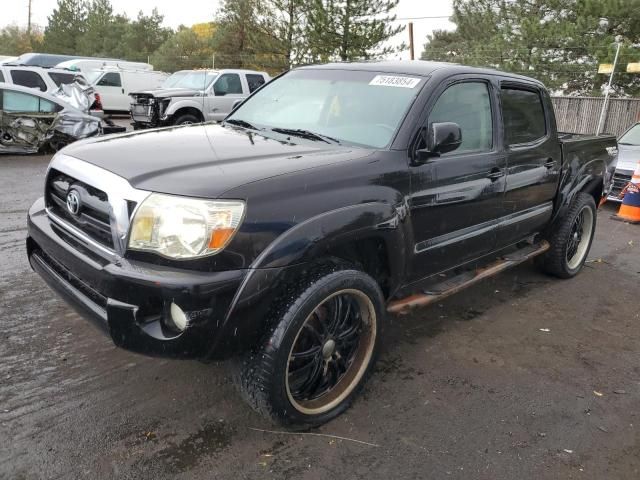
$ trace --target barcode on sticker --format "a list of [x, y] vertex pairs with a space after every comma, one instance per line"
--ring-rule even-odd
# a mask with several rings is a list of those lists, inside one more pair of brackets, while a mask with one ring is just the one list
[[381, 75], [377, 75], [370, 81], [369, 85], [384, 86], [398, 87], [405, 88], [413, 88], [419, 84], [420, 80], [419, 78], [397, 76]]

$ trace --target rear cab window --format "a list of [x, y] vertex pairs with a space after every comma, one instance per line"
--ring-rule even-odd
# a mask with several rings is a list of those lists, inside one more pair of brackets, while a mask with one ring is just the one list
[[505, 143], [509, 146], [530, 144], [535, 143], [546, 137], [547, 133], [547, 124], [542, 97], [540, 91], [534, 88], [529, 88], [525, 86], [510, 86], [501, 87], [501, 104], [504, 127]]
[[42, 91], [47, 91], [47, 86], [43, 79], [37, 72], [26, 70], [14, 70], [16, 69], [10, 71], [12, 79], [14, 84], [23, 86], [31, 88], [36, 88]]
[[263, 75], [259, 74], [246, 74], [246, 78], [249, 89], [249, 93], [252, 93], [259, 88], [265, 83], [265, 79]]

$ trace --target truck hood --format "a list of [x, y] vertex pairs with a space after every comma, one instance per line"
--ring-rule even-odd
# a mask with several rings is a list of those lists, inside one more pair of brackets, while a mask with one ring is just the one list
[[207, 198], [217, 198], [229, 190], [251, 182], [355, 159], [368, 155], [371, 150], [331, 145], [321, 142], [300, 141], [300, 144], [275, 140], [234, 127], [215, 124], [204, 124], [164, 128], [104, 137], [73, 143], [61, 152], [110, 171], [128, 180], [133, 187], [144, 190], [165, 193]]
[[161, 89], [132, 92], [129, 94], [132, 96], [140, 96], [160, 98], [183, 97], [193, 97], [202, 93], [202, 90], [191, 89], [183, 88], [167, 88], [165, 89]]
[[635, 171], [639, 164], [640, 160], [640, 145], [632, 145], [618, 144], [618, 154], [616, 168], [620, 170], [626, 170]]

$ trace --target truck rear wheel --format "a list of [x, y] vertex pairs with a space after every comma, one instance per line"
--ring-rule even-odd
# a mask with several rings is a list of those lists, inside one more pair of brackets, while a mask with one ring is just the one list
[[286, 295], [279, 307], [275, 325], [256, 350], [245, 357], [236, 375], [236, 382], [244, 396], [254, 409], [275, 421], [288, 426], [305, 427], [320, 425], [332, 419], [346, 410], [370, 373], [379, 348], [381, 326], [384, 314], [384, 299], [379, 287], [371, 277], [357, 270], [338, 270], [316, 278], [298, 291], [298, 295]]
[[593, 197], [585, 193], [578, 193], [566, 215], [556, 223], [548, 239], [551, 245], [550, 249], [543, 255], [537, 258], [537, 264], [544, 271], [561, 278], [570, 278], [576, 275], [582, 269], [590, 249], [595, 231], [597, 212]]

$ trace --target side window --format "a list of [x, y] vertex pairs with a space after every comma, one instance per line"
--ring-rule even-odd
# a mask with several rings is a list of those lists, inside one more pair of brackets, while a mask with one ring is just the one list
[[96, 85], [100, 86], [122, 87], [121, 81], [120, 74], [116, 72], [109, 72], [102, 77]]
[[2, 72], [0, 70], [0, 82], [4, 82], [5, 80], [4, 81], [4, 76]]
[[220, 76], [214, 85], [214, 91], [215, 95], [242, 94], [242, 89], [241, 82], [239, 74], [232, 73], [228, 73]]
[[2, 106], [4, 111], [11, 112], [40, 113], [52, 113], [60, 111], [61, 107], [55, 103], [27, 93], [4, 90], [2, 93], [3, 104]]
[[56, 72], [48, 72], [48, 74], [51, 79], [58, 87], [62, 84], [69, 84], [73, 83], [76, 76], [75, 74], [62, 73]]
[[246, 74], [246, 77], [249, 88], [249, 92], [252, 93], [265, 83], [265, 80], [263, 76], [258, 74]]
[[492, 150], [493, 129], [491, 102], [487, 83], [482, 82], [465, 82], [455, 84], [444, 91], [438, 99], [429, 116], [428, 123], [453, 122], [460, 126], [462, 135], [462, 145], [451, 154], [458, 154], [464, 152], [483, 152]]
[[539, 92], [528, 90], [507, 87], [501, 89], [502, 111], [505, 133], [505, 141], [507, 145], [514, 145], [534, 142], [542, 138], [546, 135], [546, 122], [542, 100]]
[[11, 70], [11, 76], [13, 80], [13, 83], [19, 85], [31, 88], [37, 88], [43, 91], [47, 90], [46, 84], [40, 75], [36, 72], [25, 70]]

